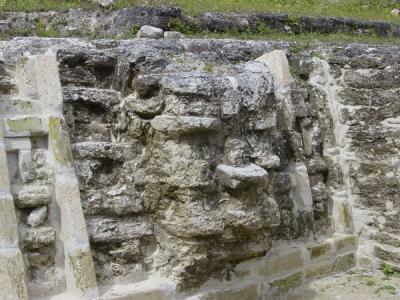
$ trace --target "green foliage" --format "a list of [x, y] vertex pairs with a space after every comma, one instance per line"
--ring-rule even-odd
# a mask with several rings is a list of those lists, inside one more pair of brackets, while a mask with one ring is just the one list
[[41, 37], [58, 37], [60, 36], [60, 32], [56, 29], [50, 26], [45, 26], [47, 25], [40, 20], [36, 22], [35, 26], [37, 35]]
[[137, 34], [137, 32], [141, 29], [137, 26], [133, 26], [130, 30], [124, 33], [120, 38], [123, 39], [128, 39], [135, 38]]
[[189, 35], [194, 33], [193, 29], [182, 21], [180, 18], [172, 18], [169, 25], [171, 30], [177, 31], [184, 34]]
[[394, 295], [395, 293], [396, 295], [396, 288], [392, 285], [388, 284], [384, 284], [386, 285], [381, 286], [375, 290], [375, 294], [378, 294], [383, 291], [387, 291], [389, 293]]
[[375, 286], [376, 284], [375, 280], [372, 278], [368, 278], [365, 280], [365, 284], [368, 286]]
[[208, 63], [204, 65], [203, 70], [204, 72], [209, 73], [213, 73], [214, 69], [214, 65], [212, 63]]

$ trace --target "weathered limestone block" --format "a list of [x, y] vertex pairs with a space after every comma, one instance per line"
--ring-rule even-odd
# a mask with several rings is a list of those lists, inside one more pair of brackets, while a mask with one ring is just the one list
[[322, 242], [324, 243], [319, 243], [310, 245], [307, 247], [309, 255], [312, 261], [313, 260], [318, 260], [327, 256], [331, 251], [332, 246], [330, 242]]
[[0, 109], [3, 111], [7, 111], [7, 115], [12, 116], [10, 115], [27, 114], [36, 114], [42, 112], [40, 102], [36, 100], [26, 99], [21, 99], [16, 97], [10, 99], [0, 100]]
[[185, 237], [186, 238], [211, 236], [223, 234], [224, 226], [222, 215], [219, 211], [205, 210], [201, 202], [190, 202], [188, 203], [172, 203], [168, 210], [164, 212], [165, 219], [161, 220], [161, 224], [167, 229], [167, 231], [177, 236]]
[[332, 264], [331, 260], [327, 259], [316, 263], [311, 264], [306, 267], [306, 278], [307, 280], [311, 280], [316, 279], [328, 274], [332, 271]]
[[292, 81], [292, 77], [289, 68], [288, 60], [287, 60], [285, 52], [281, 50], [277, 50], [264, 54], [255, 60], [262, 62], [267, 65], [274, 79], [275, 85], [283, 87], [289, 85]]
[[8, 151], [28, 150], [29, 150], [33, 149], [32, 148], [31, 142], [29, 138], [22, 137], [22, 138], [16, 137], [18, 138], [9, 138], [5, 139], [5, 144], [7, 152]]
[[312, 201], [312, 194], [310, 186], [309, 179], [306, 166], [302, 163], [298, 163], [290, 166], [290, 170], [292, 171], [293, 175], [292, 174], [295, 183], [295, 187], [293, 189], [293, 197], [295, 206], [298, 210], [305, 211], [311, 211], [313, 202]]
[[15, 202], [16, 206], [21, 208], [42, 206], [46, 205], [50, 203], [52, 199], [52, 195], [49, 186], [39, 186], [33, 185], [31, 186], [25, 186], [22, 188], [18, 188], [15, 192]]
[[302, 267], [304, 264], [304, 260], [302, 250], [301, 248], [289, 247], [284, 247], [283, 245], [280, 247], [278, 246], [271, 250], [263, 260], [261, 264], [257, 268], [257, 273], [264, 277], [269, 277], [290, 272], [297, 269]]
[[47, 216], [47, 206], [43, 206], [33, 210], [29, 215], [27, 222], [27, 224], [33, 227], [38, 227], [36, 226], [42, 225], [45, 220]]
[[156, 39], [163, 38], [164, 36], [164, 32], [162, 29], [155, 27], [147, 25], [143, 26], [142, 26], [137, 34], [137, 37], [140, 38], [149, 38]]
[[143, 205], [143, 200], [136, 194], [121, 194], [115, 191], [111, 190], [109, 191], [94, 191], [89, 193], [82, 201], [83, 208], [85, 213], [90, 215], [95, 214], [103, 214], [107, 215], [109, 214], [123, 216], [142, 212], [144, 208]]
[[152, 127], [156, 130], [168, 134], [184, 134], [200, 132], [210, 132], [218, 130], [221, 124], [219, 120], [215, 118], [198, 117], [184, 116], [179, 117], [169, 116], [156, 116], [151, 122]]
[[0, 274], [0, 294], [4, 300], [28, 300], [28, 292], [26, 286], [26, 277], [21, 252], [16, 248], [0, 248], [0, 268], [2, 271]]
[[6, 136], [29, 136], [44, 135], [48, 132], [45, 124], [43, 119], [39, 117], [35, 116], [25, 116], [21, 117], [8, 118], [5, 120], [6, 128]]
[[134, 96], [129, 96], [124, 99], [125, 100], [129, 110], [140, 116], [144, 118], [150, 118], [155, 116], [161, 113], [164, 106], [164, 102], [162, 98], [156, 96], [151, 98], [145, 99], [138, 98]]
[[122, 285], [116, 285], [99, 298], [96, 300], [140, 300], [144, 299], [149, 300], [164, 300], [171, 299], [168, 297], [174, 297], [174, 291], [175, 287], [173, 282], [168, 281], [154, 278], [144, 281], [132, 284]]
[[120, 103], [119, 97], [117, 92], [112, 90], [106, 89], [91, 88], [68, 86], [63, 88], [63, 101], [66, 103], [72, 102], [72, 103], [76, 102], [80, 102], [84, 105], [97, 105], [104, 109], [109, 109], [116, 105]]
[[17, 247], [18, 243], [17, 221], [16, 219], [13, 198], [9, 192], [0, 188], [0, 225], [2, 229], [0, 232], [0, 248], [3, 247], [9, 248], [13, 247]]
[[161, 86], [160, 85], [161, 76], [152, 74], [150, 75], [139, 75], [136, 80], [135, 85], [136, 83], [136, 90], [138, 94], [141, 98], [147, 98], [156, 96], [159, 92]]
[[287, 275], [281, 278], [268, 283], [270, 289], [271, 289], [273, 297], [281, 296], [298, 287], [304, 282], [304, 275], [305, 277], [304, 271], [299, 271], [288, 275]]
[[268, 181], [269, 177], [267, 171], [260, 167], [254, 164], [244, 167], [235, 167], [222, 164], [217, 166], [217, 175], [221, 184], [226, 187], [233, 189], [237, 189], [250, 184], [261, 185], [265, 185]]
[[56, 163], [62, 166], [71, 166], [73, 161], [69, 138], [68, 133], [66, 126], [65, 120], [55, 117], [49, 117], [49, 145], [53, 154]]
[[[78, 181], [75, 175], [74, 169], [70, 169], [62, 167], [57, 170], [54, 180], [54, 192], [55, 200], [60, 207], [61, 217], [61, 226], [65, 258], [66, 277], [67, 289], [73, 294], [80, 296], [84, 295], [91, 297], [98, 296], [97, 284], [94, 271], [93, 260], [89, 245], [89, 240], [85, 222], [80, 201], [80, 197]], [[69, 143], [65, 146], [69, 147]]]
[[[182, 188], [204, 188], [209, 187], [213, 184], [211, 171], [212, 165], [217, 154], [212, 144], [210, 147], [203, 147], [204, 143], [203, 139], [190, 138], [186, 139], [167, 139], [162, 135], [155, 135], [153, 139], [153, 148], [148, 159], [152, 162], [146, 165], [146, 173], [153, 175], [148, 177], [149, 181], [156, 180], [159, 182], [165, 182], [172, 186]], [[159, 189], [160, 185], [158, 184], [154, 189]], [[197, 149], [202, 149], [202, 151], [197, 151]]]
[[48, 226], [41, 226], [43, 227], [28, 228], [24, 229], [23, 236], [23, 240], [24, 246], [28, 248], [29, 249], [36, 249], [55, 243], [56, 236], [55, 232], [53, 228]]
[[352, 252], [350, 253], [344, 254], [336, 257], [336, 258], [333, 263], [332, 267], [332, 271], [335, 272], [342, 272], [347, 270], [355, 266], [356, 262], [356, 258], [354, 253]]
[[205, 97], [209, 98], [213, 95], [214, 81], [212, 76], [206, 74], [200, 73], [188, 73], [179, 74], [175, 73], [166, 76], [161, 79], [160, 84], [164, 93], [177, 95], [180, 96]]
[[153, 232], [151, 224], [143, 217], [128, 217], [122, 218], [100, 217], [96, 216], [96, 217], [87, 218], [87, 222], [88, 230], [91, 241], [95, 242], [119, 242], [127, 240], [137, 239], [146, 236], [150, 236]]
[[355, 250], [357, 248], [358, 240], [357, 236], [355, 235], [345, 235], [337, 234], [333, 236], [333, 241], [336, 253], [341, 253], [347, 251]]
[[80, 159], [84, 158], [105, 159], [110, 159], [118, 161], [119, 160], [124, 160], [130, 157], [131, 153], [131, 145], [124, 143], [119, 143], [97, 142], [91, 142], [82, 142], [73, 144], [72, 148], [74, 157]]
[[231, 300], [254, 299], [258, 299], [259, 296], [257, 284], [253, 283], [250, 283], [243, 286], [235, 286], [231, 288], [207, 292], [202, 293], [202, 294], [190, 297], [186, 300]]

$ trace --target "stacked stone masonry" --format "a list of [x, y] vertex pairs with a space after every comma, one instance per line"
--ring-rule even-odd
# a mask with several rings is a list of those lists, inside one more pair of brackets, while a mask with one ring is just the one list
[[[91, 299], [278, 299], [311, 280], [350, 269], [357, 263], [377, 267], [384, 263], [398, 267], [400, 256], [396, 248], [400, 239], [397, 228], [398, 192], [397, 148], [400, 47], [322, 46], [299, 51], [286, 42], [207, 40], [162, 40], [140, 39], [122, 41], [98, 40], [20, 38], [1, 44], [0, 112], [3, 138], [0, 139], [1, 187], [1, 204], [10, 219], [0, 232], [0, 265], [13, 266], [14, 274], [0, 274], [0, 290], [8, 299], [40, 299], [61, 293]], [[18, 276], [25, 285], [16, 286], [12, 276]]]

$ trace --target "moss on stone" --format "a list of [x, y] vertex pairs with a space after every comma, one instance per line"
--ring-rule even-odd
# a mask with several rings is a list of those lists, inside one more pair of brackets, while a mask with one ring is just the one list
[[6, 121], [8, 129], [14, 133], [23, 132], [27, 131], [33, 134], [42, 134], [44, 133], [44, 129], [43, 124], [41, 118], [37, 117], [23, 117], [25, 118], [7, 119], [7, 121]]
[[278, 295], [284, 294], [288, 292], [292, 289], [297, 287], [300, 286], [303, 280], [303, 271], [299, 271], [284, 278], [280, 279], [274, 281], [269, 284], [271, 288], [271, 289], [276, 291], [275, 294]]
[[326, 242], [324, 243], [308, 247], [308, 250], [310, 254], [311, 259], [316, 259], [326, 254], [330, 251], [331, 247], [330, 243]]
[[68, 133], [65, 127], [66, 126], [64, 120], [54, 117], [49, 117], [49, 137], [50, 143], [52, 147], [54, 156], [57, 162], [63, 165], [72, 165], [73, 160]]
[[355, 248], [357, 241], [357, 240], [356, 236], [352, 235], [351, 235], [341, 238], [337, 239], [336, 244], [336, 250], [339, 251], [348, 248]]
[[87, 289], [96, 287], [96, 279], [95, 274], [93, 270], [93, 261], [92, 256], [90, 251], [78, 251], [73, 255], [69, 256], [70, 264], [73, 271], [76, 282], [76, 287], [83, 291], [87, 290]]
[[355, 266], [356, 261], [355, 256], [356, 255], [352, 252], [337, 257], [333, 263], [333, 267], [332, 268], [333, 272], [340, 272], [345, 271]]

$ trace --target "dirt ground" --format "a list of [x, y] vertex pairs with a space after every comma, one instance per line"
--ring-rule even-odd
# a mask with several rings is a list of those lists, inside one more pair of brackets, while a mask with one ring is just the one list
[[385, 273], [380, 271], [370, 272], [363, 269], [354, 269], [350, 271], [318, 280], [294, 292], [292, 296], [281, 300], [400, 300], [400, 274], [387, 269]]

